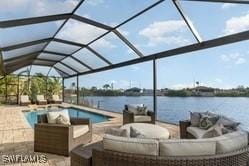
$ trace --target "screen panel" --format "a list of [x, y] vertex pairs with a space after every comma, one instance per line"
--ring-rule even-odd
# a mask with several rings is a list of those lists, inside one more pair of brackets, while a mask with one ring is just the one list
[[110, 25], [111, 26], [115, 26], [119, 24], [132, 16], [146, 8], [156, 2], [158, 1], [156, 0], [105, 0], [100, 0], [102, 1], [94, 0], [86, 0], [80, 7], [76, 12], [76, 14], [95, 20], [95, 21]]
[[84, 48], [84, 49], [81, 50], [74, 54], [73, 55], [74, 57], [88, 65], [94, 69], [95, 69], [107, 66], [108, 64], [102, 60], [94, 54], [88, 50]]
[[7, 0], [4, 0], [0, 1], [0, 21], [18, 19], [43, 16], [59, 14], [68, 13], [72, 12], [73, 10], [80, 1], [81, 0], [17, 0], [11, 1]]
[[71, 75], [78, 74], [66, 66], [60, 63], [56, 63], [54, 66], [60, 70], [64, 72], [69, 75]]
[[138, 58], [138, 55], [132, 50], [120, 39], [113, 33], [111, 32], [100, 39], [91, 44], [90, 47], [97, 51], [99, 53], [108, 60], [115, 64], [116, 63], [118, 63], [126, 61], [133, 59]]
[[249, 30], [249, 9], [248, 4], [243, 4], [221, 3], [201, 2], [181, 1], [182, 6], [187, 14], [189, 15], [189, 17], [193, 22], [196, 28], [200, 33], [203, 37], [205, 41], [206, 40], [212, 39], [231, 34], [233, 34], [244, 31]]
[[3, 51], [3, 59], [6, 60], [12, 58], [18, 58], [20, 56], [25, 55], [31, 53], [37, 52], [42, 50], [46, 44], [47, 43], [42, 43], [40, 44], [34, 45], [26, 47], [21, 48], [8, 51]]
[[81, 48], [80, 47], [72, 45], [70, 45], [54, 41], [51, 41], [47, 46], [45, 49], [47, 51], [57, 52], [60, 53], [71, 54], [77, 50]]
[[38, 58], [43, 59], [52, 60], [56, 61], [60, 61], [61, 59], [65, 58], [65, 56], [55, 55], [57, 54], [44, 53], [40, 53], [38, 57]]
[[67, 58], [61, 61], [66, 64], [67, 64], [74, 69], [79, 72], [83, 72], [88, 71], [88, 68], [87, 68], [75, 60], [70, 57]]
[[26, 42], [29, 42], [46, 38], [53, 37], [53, 36], [63, 22], [64, 21], [51, 21], [53, 22], [48, 22], [36, 24], [21, 26], [9, 28], [0, 29], [0, 37], [1, 35], [0, 42], [0, 46], [3, 47], [9, 46]]
[[71, 18], [56, 36], [56, 38], [58, 38], [71, 41], [78, 42], [83, 44], [87, 44], [92, 41], [106, 32], [106, 30], [84, 23], [72, 19]]
[[50, 66], [54, 65], [56, 62], [47, 61], [43, 60], [34, 60], [33, 64], [35, 65], [39, 65]]
[[144, 55], [148, 55], [167, 50], [195, 43], [197, 42], [191, 32], [177, 10], [172, 1], [165, 1], [148, 11], [144, 13], [140, 16], [120, 27], [119, 30], [123, 35], [127, 37], [128, 40], [137, 47], [137, 49], [141, 51]]
[[42, 64], [37, 63], [37, 66], [36, 64], [32, 65], [31, 71], [30, 74], [32, 75], [41, 74], [45, 76], [46, 76], [48, 72], [50, 69], [50, 67], [46, 66], [39, 66]]

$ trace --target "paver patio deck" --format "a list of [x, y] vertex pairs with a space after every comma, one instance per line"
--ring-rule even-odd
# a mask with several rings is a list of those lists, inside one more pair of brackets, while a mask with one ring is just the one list
[[[32, 164], [28, 163], [6, 164], [5, 165], [26, 166], [34, 165], [55, 166], [70, 166], [70, 158], [51, 154], [39, 153], [34, 153], [33, 149], [34, 139], [34, 130], [30, 126], [26, 120], [21, 110], [30, 109], [29, 107], [9, 106], [0, 106], [0, 153], [1, 157], [0, 161], [0, 165], [4, 165], [3, 161], [2, 158], [3, 155], [12, 155], [43, 154], [47, 156], [48, 162], [44, 164]], [[122, 118], [121, 114], [114, 113], [110, 113], [103, 111], [81, 107], [81, 108], [100, 113], [115, 117], [111, 121], [95, 124], [93, 126], [93, 142], [101, 140], [106, 130], [111, 127], [118, 127], [122, 125]], [[178, 137], [178, 133], [179, 133], [177, 125], [166, 124], [166, 123], [157, 122], [158, 125], [162, 126], [167, 128], [173, 137]], [[63, 106], [69, 106], [71, 105], [65, 104]]]

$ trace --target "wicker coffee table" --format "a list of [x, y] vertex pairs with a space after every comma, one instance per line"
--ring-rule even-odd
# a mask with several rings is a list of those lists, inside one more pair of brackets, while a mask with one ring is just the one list
[[71, 156], [71, 166], [91, 166], [92, 164], [92, 149], [102, 150], [103, 149], [102, 142], [101, 140], [100, 142], [98, 142], [84, 146], [79, 146], [73, 150], [72, 149]]

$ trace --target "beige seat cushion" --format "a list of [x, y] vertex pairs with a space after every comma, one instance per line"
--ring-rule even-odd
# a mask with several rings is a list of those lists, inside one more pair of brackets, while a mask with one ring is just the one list
[[62, 101], [59, 97], [58, 95], [53, 95], [52, 97], [53, 101]]
[[120, 152], [130, 153], [135, 154], [150, 155], [154, 155], [154, 156], [158, 155], [159, 149], [158, 145], [158, 141], [157, 141], [153, 139], [148, 139], [134, 138], [120, 137], [106, 134], [103, 139], [103, 143], [104, 149], [109, 150]]
[[55, 124], [56, 123], [56, 119], [60, 116], [58, 115], [62, 115], [66, 120], [70, 121], [70, 119], [69, 115], [68, 110], [64, 109], [66, 110], [58, 111], [52, 111], [47, 113], [47, 115], [48, 123]]
[[134, 117], [134, 121], [137, 122], [150, 122], [151, 120], [151, 116], [137, 115], [135, 116]]
[[43, 95], [37, 95], [37, 101], [43, 102], [47, 101], [45, 100]]
[[73, 128], [73, 138], [75, 138], [79, 137], [83, 135], [89, 131], [89, 126], [87, 125], [74, 125]]
[[226, 153], [238, 150], [242, 148], [247, 146], [248, 144], [248, 133], [244, 131], [238, 131], [234, 132], [220, 136], [215, 138], [211, 138], [212, 140], [216, 140], [217, 144], [216, 145], [216, 152], [217, 154]]
[[130, 135], [130, 128], [131, 126], [139, 132], [146, 138], [159, 139], [168, 139], [170, 134], [169, 133], [167, 129], [157, 125], [145, 123], [129, 123], [131, 124], [127, 124], [121, 127], [121, 129], [126, 129], [128, 133], [129, 137]]
[[216, 142], [215, 140], [203, 139], [198, 139], [200, 140], [194, 139], [188, 139], [190, 140], [184, 139], [186, 140], [182, 139], [183, 140], [177, 139], [179, 140], [160, 140], [159, 142], [160, 156], [194, 156], [211, 155], [215, 155], [216, 151]]
[[30, 102], [29, 97], [28, 95], [21, 95], [20, 100], [22, 103]]

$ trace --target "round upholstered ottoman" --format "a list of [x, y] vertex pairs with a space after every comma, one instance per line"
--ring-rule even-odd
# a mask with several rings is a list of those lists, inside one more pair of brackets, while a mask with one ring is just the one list
[[168, 130], [167, 129], [157, 125], [145, 123], [129, 123], [131, 124], [127, 124], [121, 127], [121, 129], [126, 129], [128, 131], [128, 135], [130, 135], [130, 128], [131, 126], [138, 131], [142, 133], [145, 137], [145, 138], [160, 139], [168, 139], [170, 135]]

